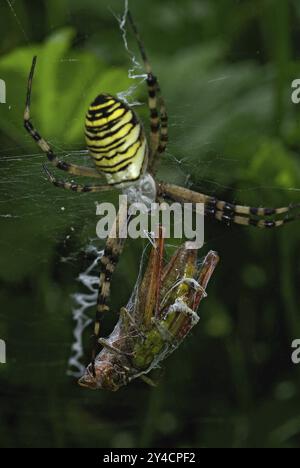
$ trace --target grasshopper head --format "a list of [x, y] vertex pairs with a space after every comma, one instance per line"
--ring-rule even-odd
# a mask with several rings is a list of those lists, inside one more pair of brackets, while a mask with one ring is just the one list
[[101, 361], [95, 363], [95, 376], [92, 370], [92, 365], [88, 366], [83, 376], [78, 381], [79, 385], [83, 387], [95, 390], [99, 389], [103, 389], [111, 391], [116, 391], [127, 383], [126, 375], [126, 371], [108, 361]]

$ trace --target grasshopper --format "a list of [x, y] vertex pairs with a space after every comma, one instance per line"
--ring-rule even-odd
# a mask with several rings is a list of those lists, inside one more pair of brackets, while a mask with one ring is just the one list
[[105, 339], [100, 338], [99, 342], [103, 347], [95, 359], [93, 366], [89, 365], [79, 381], [81, 386], [91, 389], [103, 389], [114, 391], [129, 384], [134, 379], [141, 378], [151, 385], [151, 380], [147, 375], [172, 353], [180, 344], [199, 321], [197, 310], [201, 301], [206, 295], [206, 289], [209, 281], [219, 261], [219, 255], [211, 250], [206, 256], [200, 267], [197, 266], [197, 250], [187, 249], [185, 245], [178, 248], [168, 263], [164, 266], [164, 240], [162, 227], [160, 228], [158, 237], [151, 250], [146, 270], [141, 281], [136, 284], [133, 296], [127, 307], [120, 310], [119, 320], [109, 337]]

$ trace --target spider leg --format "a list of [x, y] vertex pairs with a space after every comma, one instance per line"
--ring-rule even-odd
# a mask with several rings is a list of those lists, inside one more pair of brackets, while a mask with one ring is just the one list
[[102, 178], [102, 176], [96, 169], [78, 165], [68, 163], [64, 161], [57, 158], [50, 146], [47, 142], [39, 133], [33, 125], [31, 121], [30, 110], [31, 100], [32, 86], [33, 78], [37, 59], [36, 55], [33, 59], [28, 81], [27, 93], [25, 109], [24, 114], [24, 127], [44, 153], [45, 153], [49, 161], [56, 167], [73, 175], [93, 177]]
[[161, 95], [161, 90], [157, 78], [154, 74], [146, 53], [145, 48], [135, 23], [130, 12], [128, 12], [128, 18], [132, 29], [139, 47], [147, 75], [148, 97], [148, 104], [150, 111], [150, 125], [151, 131], [150, 135], [151, 149], [149, 164], [149, 170], [153, 172], [154, 160], [157, 153], [162, 154], [166, 148], [168, 140], [168, 119], [165, 102]]
[[[216, 219], [229, 225], [233, 223], [247, 226], [249, 225], [260, 228], [268, 228], [279, 227], [287, 223], [300, 218], [300, 215], [289, 216], [292, 210], [300, 207], [300, 204], [291, 205], [287, 207], [275, 208], [258, 208], [228, 203], [202, 193], [199, 193], [186, 188], [171, 184], [161, 183], [157, 183], [157, 190], [158, 196], [168, 199], [174, 202], [185, 203], [204, 203], [204, 214]], [[280, 219], [274, 219], [275, 216], [286, 215]], [[273, 219], [269, 219], [272, 215]]]
[[94, 343], [92, 353], [92, 366], [93, 374], [95, 374], [95, 360], [99, 347], [100, 329], [101, 319], [104, 313], [110, 312], [110, 308], [108, 304], [111, 290], [111, 280], [116, 267], [123, 250], [126, 239], [126, 233], [128, 221], [128, 212], [126, 204], [121, 204], [121, 205], [110, 234], [107, 238], [103, 256], [100, 259], [100, 272], [98, 296], [95, 322], [94, 327]]
[[46, 165], [43, 165], [43, 168], [49, 181], [55, 186], [61, 188], [69, 190], [76, 192], [103, 192], [111, 190], [112, 190], [116, 187], [112, 184], [94, 185], [84, 185], [75, 183], [68, 181], [62, 180], [55, 177], [53, 175], [49, 170]]
[[161, 122], [160, 137], [160, 141], [158, 149], [158, 153], [161, 155], [166, 149], [168, 142], [168, 116], [166, 107], [164, 99], [160, 95], [160, 112]]

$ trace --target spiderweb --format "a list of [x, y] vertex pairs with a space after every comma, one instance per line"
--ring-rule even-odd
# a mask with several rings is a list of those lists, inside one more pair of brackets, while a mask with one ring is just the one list
[[67, 374], [73, 377], [79, 377], [83, 374], [85, 367], [82, 362], [84, 354], [83, 343], [83, 334], [85, 330], [90, 324], [91, 320], [87, 312], [88, 310], [96, 305], [99, 283], [99, 270], [98, 265], [103, 252], [98, 251], [92, 243], [87, 250], [95, 256], [95, 260], [91, 264], [85, 271], [79, 275], [78, 280], [85, 288], [86, 292], [78, 292], [73, 295], [73, 299], [75, 306], [72, 311], [73, 319], [76, 325], [73, 332], [74, 340], [71, 350], [72, 353], [68, 363], [69, 368]]

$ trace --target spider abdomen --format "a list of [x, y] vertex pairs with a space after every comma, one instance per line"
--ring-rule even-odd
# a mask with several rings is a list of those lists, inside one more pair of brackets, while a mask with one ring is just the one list
[[124, 102], [110, 95], [100, 94], [93, 102], [90, 106], [86, 115], [85, 130], [86, 140], [88, 149], [98, 170], [104, 174], [109, 184], [115, 184], [137, 180], [141, 175], [143, 164], [147, 155], [147, 145], [143, 128], [136, 115]]

